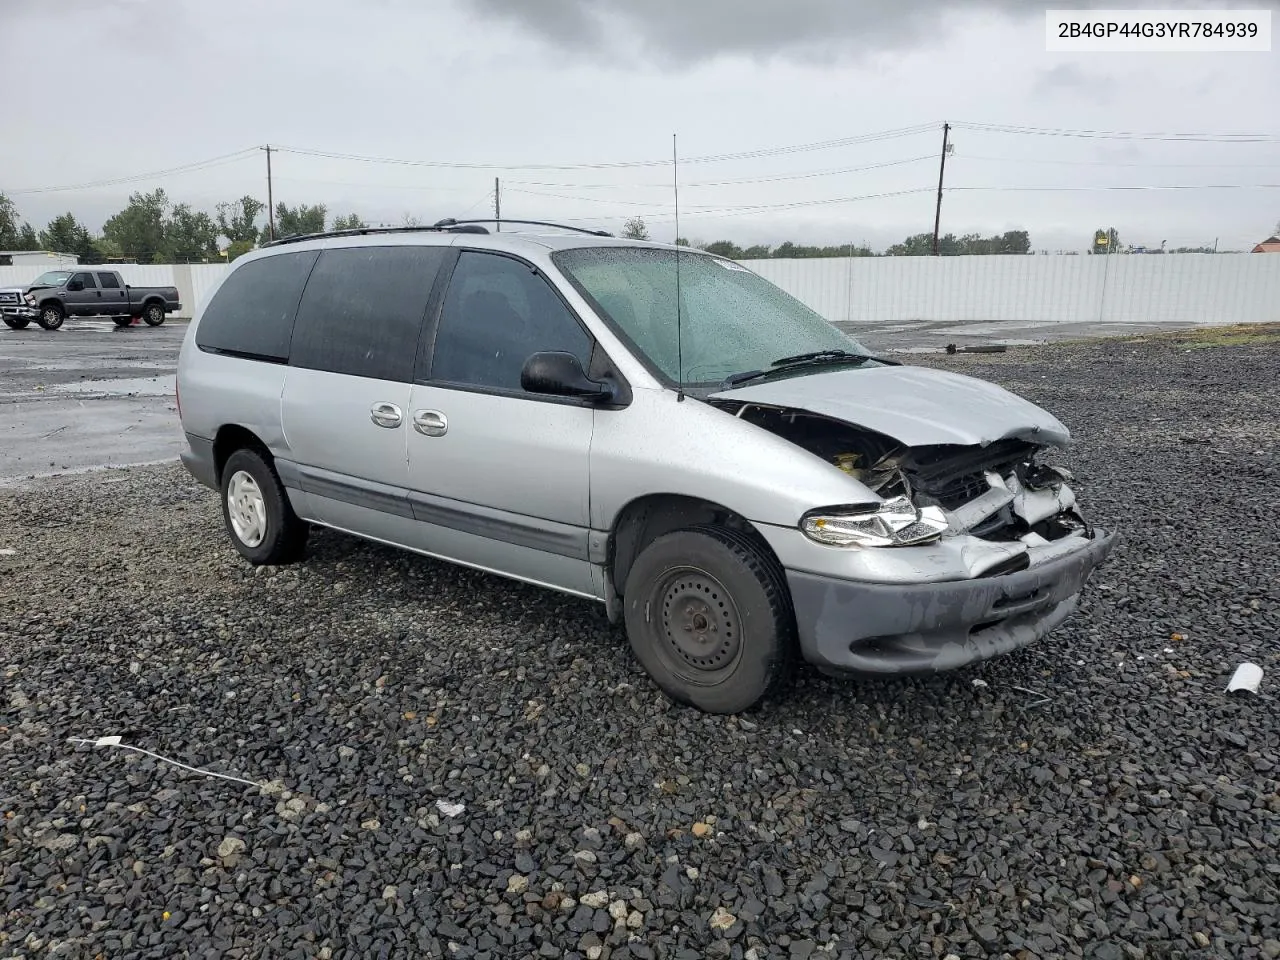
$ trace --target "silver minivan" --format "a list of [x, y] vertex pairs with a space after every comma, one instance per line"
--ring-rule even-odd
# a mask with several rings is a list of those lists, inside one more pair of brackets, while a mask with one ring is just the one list
[[946, 671], [1036, 642], [1072, 614], [1088, 576], [1113, 548], [1114, 535], [1090, 525], [1078, 511], [1069, 473], [1051, 459], [1070, 439], [1064, 424], [1037, 406], [984, 381], [877, 357], [800, 302], [736, 262], [689, 249], [544, 226], [536, 235], [444, 220], [428, 229], [366, 230], [278, 241], [235, 261], [192, 321], [181, 350], [177, 383], [189, 472], [219, 493], [231, 543], [253, 565], [300, 560], [310, 526], [318, 525], [599, 601], [613, 622], [622, 621], [637, 660], [668, 695], [709, 712], [749, 709], [779, 685], [797, 657], [837, 674]]

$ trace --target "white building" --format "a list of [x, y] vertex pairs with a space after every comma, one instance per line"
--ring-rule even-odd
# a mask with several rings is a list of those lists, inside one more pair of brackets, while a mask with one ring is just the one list
[[0, 266], [13, 266], [36, 267], [54, 269], [79, 265], [79, 259], [77, 255], [58, 253], [47, 251], [10, 251], [0, 250]]

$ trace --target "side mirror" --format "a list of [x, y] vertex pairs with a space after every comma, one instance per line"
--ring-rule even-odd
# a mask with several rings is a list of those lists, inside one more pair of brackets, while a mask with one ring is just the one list
[[612, 399], [614, 392], [609, 384], [592, 380], [587, 377], [578, 358], [569, 352], [549, 351], [536, 353], [526, 361], [521, 374], [521, 388], [528, 392], [600, 401]]
[[84, 288], [83, 282], [76, 280], [68, 281], [67, 290], [73, 292], [82, 291]]

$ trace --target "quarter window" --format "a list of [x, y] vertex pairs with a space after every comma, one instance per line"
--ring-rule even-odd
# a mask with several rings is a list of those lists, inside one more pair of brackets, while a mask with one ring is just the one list
[[196, 331], [196, 343], [202, 349], [275, 362], [287, 362], [295, 314], [308, 274], [319, 255], [314, 250], [273, 255], [235, 266], [214, 295], [205, 310]]

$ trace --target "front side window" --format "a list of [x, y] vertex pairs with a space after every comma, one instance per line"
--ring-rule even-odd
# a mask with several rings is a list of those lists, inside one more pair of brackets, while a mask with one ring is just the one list
[[93, 278], [93, 275], [89, 273], [78, 273], [73, 278], [73, 282], [77, 282], [81, 284], [85, 290], [96, 289], [96, 283]]
[[311, 273], [298, 312], [290, 354], [290, 365], [348, 375], [410, 383], [430, 291], [448, 249], [441, 246], [363, 246], [324, 251]]
[[815, 351], [837, 350], [863, 354], [867, 350], [796, 299], [749, 270], [733, 262], [698, 253], [679, 253], [680, 337], [677, 343], [677, 276], [676, 251], [638, 247], [589, 247], [558, 251], [552, 258], [578, 289], [596, 303], [604, 314], [668, 380], [693, 385], [718, 384], [731, 374], [768, 368], [778, 359]]
[[450, 282], [441, 313], [431, 365], [431, 380], [519, 392], [521, 372], [531, 354], [546, 351], [564, 351], [576, 355], [585, 370], [589, 363], [593, 341], [543, 277], [533, 268], [507, 256], [463, 251]]
[[97, 275], [101, 286], [105, 289], [119, 289], [120, 285], [115, 274], [111, 273], [99, 273]]

